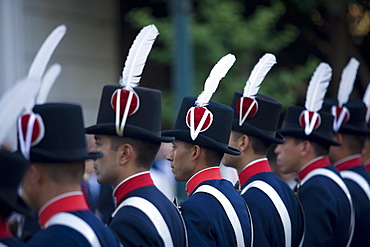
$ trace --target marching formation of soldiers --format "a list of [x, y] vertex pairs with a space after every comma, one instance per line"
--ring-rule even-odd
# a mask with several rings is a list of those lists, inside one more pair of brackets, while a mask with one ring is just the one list
[[[337, 98], [324, 98], [332, 76], [332, 68], [326, 63], [319, 63], [308, 84], [304, 107], [289, 105], [280, 128], [278, 127], [282, 106], [279, 102], [258, 92], [266, 75], [276, 62], [275, 56], [267, 53], [256, 64], [245, 84], [241, 83], [229, 106], [210, 101], [219, 83], [237, 59], [231, 54], [222, 57], [211, 70], [198, 97], [184, 97], [172, 130], [161, 131], [161, 91], [138, 86], [147, 57], [158, 34], [157, 28], [153, 25], [145, 26], [135, 39], [127, 57], [119, 84], [104, 86], [101, 97], [95, 125], [84, 128], [81, 106], [75, 104], [59, 103], [46, 103], [48, 92], [60, 71], [56, 65], [45, 72], [49, 59], [67, 30], [62, 24], [51, 33], [40, 49], [26, 77], [20, 80], [4, 94], [0, 102], [0, 125], [2, 130], [0, 142], [4, 143], [12, 126], [17, 125], [18, 150], [14, 152], [4, 148], [0, 149], [0, 246], [183, 246], [370, 246], [370, 176], [370, 129], [367, 125], [370, 118], [370, 88], [361, 100], [349, 99], [360, 63], [353, 57], [343, 71]], [[93, 214], [81, 187], [85, 163], [89, 159], [93, 159], [98, 183], [112, 186], [116, 207], [107, 225]], [[155, 186], [149, 172], [162, 141], [172, 143], [172, 149], [167, 155], [175, 180], [186, 183], [187, 198], [179, 204], [172, 202]], [[41, 230], [24, 242], [12, 235], [8, 222], [13, 212], [30, 217], [36, 211]], [[282, 173], [297, 173], [297, 184], [293, 190], [271, 170], [267, 152], [275, 144], [276, 164]], [[223, 178], [219, 167], [221, 163], [238, 171], [239, 182], [235, 185]], [[85, 134], [94, 135], [95, 143], [91, 150], [87, 151]]]

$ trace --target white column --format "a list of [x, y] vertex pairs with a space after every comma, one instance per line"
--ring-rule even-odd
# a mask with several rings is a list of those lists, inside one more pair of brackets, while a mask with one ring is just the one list
[[22, 77], [23, 70], [24, 52], [23, 19], [23, 12], [22, 10], [23, 0], [0, 0], [0, 96], [8, 88]]

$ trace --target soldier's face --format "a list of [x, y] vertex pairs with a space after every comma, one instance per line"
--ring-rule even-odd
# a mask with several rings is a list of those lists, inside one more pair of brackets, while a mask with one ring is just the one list
[[194, 173], [194, 170], [191, 162], [192, 150], [191, 146], [184, 142], [175, 140], [176, 141], [173, 141], [172, 149], [168, 155], [166, 157], [167, 160], [171, 161], [171, 165], [172, 171], [176, 180], [180, 182], [183, 182], [189, 180]]
[[111, 149], [111, 140], [105, 135], [94, 135], [95, 143], [91, 150], [91, 151], [96, 152], [101, 152], [105, 155], [103, 157], [95, 159], [94, 162], [94, 168], [97, 175], [97, 179], [99, 183], [103, 184], [107, 184], [111, 185], [115, 187], [119, 181], [119, 160], [118, 151]]
[[285, 137], [285, 142], [282, 144], [277, 145], [275, 149], [275, 153], [277, 156], [276, 161], [277, 165], [281, 171], [282, 173], [286, 173], [297, 172], [299, 169], [300, 160], [299, 153], [299, 144], [296, 143], [294, 138], [290, 137]]

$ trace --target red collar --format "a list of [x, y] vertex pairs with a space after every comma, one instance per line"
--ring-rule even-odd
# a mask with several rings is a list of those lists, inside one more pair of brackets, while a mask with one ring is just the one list
[[39, 220], [42, 227], [45, 228], [46, 223], [48, 222], [51, 217], [58, 213], [63, 212], [79, 211], [84, 210], [89, 210], [85, 197], [81, 191], [71, 192], [65, 193], [53, 198], [49, 201], [40, 209], [39, 214]]
[[116, 205], [117, 205], [122, 201], [124, 197], [132, 191], [142, 187], [151, 186], [155, 185], [154, 184], [149, 172], [147, 170], [146, 172], [142, 172], [129, 177], [121, 182], [115, 189], [113, 193], [115, 198], [116, 198]]
[[355, 167], [363, 165], [362, 164], [362, 159], [360, 154], [355, 154], [357, 155], [352, 155], [343, 159], [342, 159], [338, 161], [333, 164], [339, 172], [340, 171], [347, 170]]
[[241, 187], [242, 186], [253, 176], [256, 174], [264, 172], [272, 172], [271, 168], [267, 159], [268, 158], [265, 158], [261, 159], [255, 160], [247, 165], [240, 174], [239, 177]]
[[316, 169], [325, 167], [330, 165], [331, 164], [329, 159], [326, 155], [325, 157], [320, 157], [315, 159], [309, 162], [312, 162], [307, 165], [307, 166], [298, 173], [298, 179], [300, 180], [304, 179], [305, 176], [310, 172]]
[[12, 235], [8, 227], [7, 223], [5, 219], [0, 219], [0, 239], [3, 239], [12, 237]]
[[212, 180], [221, 180], [222, 178], [221, 174], [220, 169], [219, 167], [211, 167], [202, 170], [198, 172], [191, 177], [186, 184], [186, 190], [188, 195], [192, 194], [192, 193], [199, 184], [205, 181]]
[[369, 172], [370, 172], [370, 159], [364, 162], [365, 169]]

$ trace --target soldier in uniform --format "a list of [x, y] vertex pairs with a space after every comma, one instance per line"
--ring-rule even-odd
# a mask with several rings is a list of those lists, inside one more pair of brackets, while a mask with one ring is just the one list
[[28, 246], [110, 246], [120, 246], [119, 240], [114, 235], [89, 209], [81, 188], [81, 182], [83, 178], [85, 160], [102, 156], [102, 153], [87, 153], [81, 107], [73, 104], [50, 103], [34, 106], [32, 112], [25, 114], [20, 118], [18, 126], [19, 143], [20, 151], [32, 163], [23, 180], [23, 191], [27, 202], [37, 211], [40, 224], [43, 229], [34, 236], [27, 242]]
[[362, 161], [361, 154], [364, 144], [367, 132], [367, 128], [365, 120], [366, 110], [365, 104], [360, 100], [351, 99], [340, 108], [336, 99], [331, 98], [325, 100], [323, 110], [327, 112], [336, 113], [334, 117], [335, 127], [334, 139], [343, 145], [330, 147], [329, 157], [335, 168], [339, 170], [351, 193], [355, 212], [355, 224], [354, 233], [351, 246], [370, 246], [370, 235], [367, 233], [370, 228], [370, 177], [365, 168]]
[[[223, 162], [226, 166], [234, 167], [237, 170], [241, 187], [241, 193], [250, 209], [253, 221], [253, 234], [255, 246], [299, 246], [303, 236], [304, 228], [303, 213], [296, 197], [291, 188], [271, 170], [268, 160], [266, 156], [269, 148], [271, 144], [276, 143], [280, 144], [284, 142], [282, 135], [276, 132], [282, 106], [279, 102], [261, 94], [253, 95], [245, 95], [243, 94], [254, 90], [249, 90], [249, 85], [260, 85], [264, 75], [258, 76], [261, 71], [267, 72], [276, 61], [275, 57], [271, 54], [265, 54], [260, 60], [252, 71], [251, 75], [244, 92], [235, 92], [231, 105], [234, 110], [233, 124], [229, 142], [229, 146], [241, 150], [241, 156], [224, 155]], [[257, 82], [251, 78], [260, 78]]]
[[[173, 130], [163, 131], [164, 135], [173, 136], [176, 138], [173, 142], [173, 147], [167, 158], [171, 163], [175, 179], [180, 182], [187, 181], [186, 186], [186, 191], [189, 196], [184, 202], [180, 204], [180, 209], [184, 218], [187, 229], [189, 242], [189, 246], [250, 246], [251, 237], [250, 232], [251, 223], [248, 215], [247, 208], [243, 199], [234, 189], [232, 184], [227, 180], [222, 179], [220, 171], [218, 166], [224, 153], [234, 155], [238, 155], [239, 151], [230, 147], [227, 145], [230, 132], [233, 112], [231, 108], [217, 103], [211, 102], [206, 106], [210, 113], [209, 118], [213, 120], [207, 121], [204, 127], [205, 131], [200, 133], [195, 140], [192, 140], [189, 133], [190, 117], [186, 115], [194, 105], [196, 97], [185, 97], [183, 101]], [[203, 117], [198, 113], [194, 113], [195, 117]], [[194, 119], [195, 122], [201, 119]]]
[[[175, 206], [163, 193], [158, 190], [150, 176], [149, 171], [162, 141], [169, 142], [173, 138], [161, 137], [161, 91], [140, 87], [136, 87], [131, 91], [125, 89], [118, 85], [106, 85], [103, 91], [96, 125], [87, 128], [86, 133], [95, 135], [95, 144], [92, 150], [104, 153], [104, 157], [95, 160], [94, 165], [99, 183], [113, 185], [117, 209], [113, 212], [109, 227], [118, 235], [124, 246], [185, 246], [186, 240], [185, 230], [181, 216]], [[121, 109], [130, 108], [122, 133], [117, 132], [118, 126], [116, 120], [116, 111], [121, 110], [114, 107], [116, 99], [125, 105], [119, 105]], [[132, 94], [131, 102], [127, 103], [128, 96]], [[121, 115], [117, 116], [121, 119]]]
[[17, 190], [23, 176], [28, 166], [28, 161], [26, 160], [20, 155], [16, 153], [12, 153], [4, 149], [0, 149], [0, 246], [25, 246], [14, 237], [13, 237], [8, 227], [7, 220], [13, 211], [20, 213], [20, 214], [29, 215], [31, 212], [29, 208], [25, 203], [18, 195]]
[[[280, 170], [284, 173], [296, 172], [298, 173], [296, 190], [304, 210], [306, 222], [306, 228], [303, 246], [348, 246], [351, 240], [353, 232], [353, 217], [352, 200], [348, 189], [338, 172], [330, 162], [328, 155], [330, 146], [338, 146], [341, 144], [334, 140], [332, 130], [333, 118], [330, 114], [323, 112], [318, 113], [322, 106], [323, 99], [328, 85], [331, 78], [331, 69], [328, 64], [322, 63], [316, 70], [311, 80], [307, 91], [305, 107], [293, 106], [288, 107], [282, 125], [280, 132], [285, 138], [285, 143], [276, 145], [275, 152], [277, 155], [277, 164]], [[320, 77], [316, 82], [316, 88], [311, 86], [312, 79]]]
[[[173, 130], [163, 131], [163, 135], [175, 137], [172, 150], [166, 157], [171, 163], [172, 170], [177, 181], [186, 182], [186, 190], [189, 197], [179, 206], [184, 218], [188, 234], [189, 246], [251, 246], [251, 224], [246, 205], [243, 199], [228, 180], [222, 179], [219, 165], [224, 154], [240, 155], [240, 151], [228, 146], [228, 141], [231, 129], [233, 109], [227, 106], [209, 101], [210, 98], [224, 74], [216, 76], [216, 82], [212, 79], [212, 75], [217, 74], [217, 65], [224, 64], [230, 59], [231, 63], [230, 68], [235, 59], [230, 53], [216, 64], [205, 84], [205, 89], [198, 98], [194, 97], [184, 97]], [[215, 87], [212, 82], [217, 83]], [[225, 66], [221, 67], [225, 71]]]
[[[266, 158], [267, 152], [272, 143], [276, 143], [280, 144], [284, 142], [284, 138], [276, 132], [282, 106], [279, 102], [261, 94], [257, 94], [255, 98], [250, 101], [248, 97], [243, 98], [242, 92], [235, 92], [231, 105], [234, 110], [234, 117], [232, 129], [229, 142], [229, 146], [239, 149], [243, 153], [239, 156], [224, 155], [223, 162], [226, 166], [234, 167], [238, 171], [241, 188], [241, 193], [250, 209], [253, 221], [253, 229], [255, 246], [299, 246], [303, 236], [304, 228], [303, 214], [298, 201], [294, 193], [287, 183], [282, 180], [271, 170], [268, 159]], [[248, 108], [253, 108], [257, 111], [254, 111], [246, 117], [245, 121], [240, 124], [240, 114], [248, 112]], [[245, 101], [244, 105], [246, 112], [240, 112], [236, 108]], [[255, 104], [248, 104], [255, 101]]]

